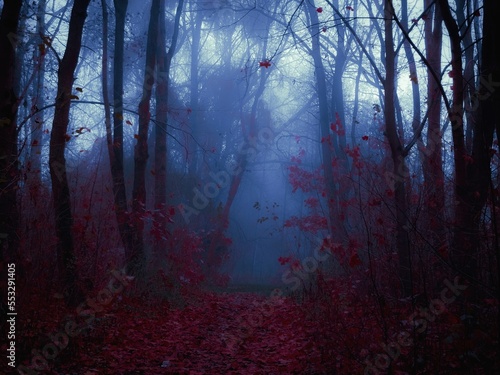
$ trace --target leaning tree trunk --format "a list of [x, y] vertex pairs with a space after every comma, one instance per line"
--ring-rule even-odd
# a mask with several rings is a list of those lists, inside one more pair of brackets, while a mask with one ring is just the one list
[[150, 119], [151, 115], [150, 110], [150, 103], [152, 95], [152, 89], [155, 82], [154, 71], [155, 73], [156, 47], [158, 31], [158, 23], [160, 11], [160, 0], [153, 0], [151, 7], [146, 50], [146, 61], [144, 77], [142, 97], [138, 107], [139, 117], [139, 126], [137, 138], [137, 143], [134, 150], [134, 180], [132, 196], [132, 209], [133, 213], [130, 224], [132, 228], [132, 247], [126, 255], [127, 259], [127, 268], [130, 275], [136, 276], [140, 279], [144, 277], [145, 258], [143, 232], [144, 232], [144, 217], [146, 205], [146, 196], [145, 175], [148, 157], [148, 135]]
[[87, 10], [90, 0], [75, 0], [71, 15], [69, 26], [69, 31], [66, 50], [62, 59], [59, 64], [58, 75], [58, 86], [55, 110], [50, 141], [50, 148], [49, 163], [53, 194], [54, 213], [56, 222], [56, 231], [58, 239], [57, 249], [58, 273], [64, 289], [65, 298], [69, 305], [76, 305], [83, 297], [78, 284], [78, 273], [75, 256], [72, 231], [73, 221], [71, 209], [70, 192], [67, 178], [65, 154], [65, 145], [68, 139], [67, 131], [69, 122], [70, 107], [74, 74], [77, 64], [80, 51], [84, 23], [87, 15]]
[[397, 237], [397, 247], [399, 259], [399, 272], [402, 285], [402, 293], [404, 297], [411, 296], [412, 292], [411, 258], [408, 231], [408, 220], [407, 205], [405, 187], [405, 180], [408, 173], [405, 160], [404, 148], [399, 138], [396, 123], [394, 102], [395, 88], [395, 57], [392, 22], [393, 22], [393, 11], [391, 0], [385, 0], [385, 26], [386, 76], [384, 84], [384, 112], [386, 133], [390, 147], [393, 164], [393, 171], [392, 173], [395, 202]]

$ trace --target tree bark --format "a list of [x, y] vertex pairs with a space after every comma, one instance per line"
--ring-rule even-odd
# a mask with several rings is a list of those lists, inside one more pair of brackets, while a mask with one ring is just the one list
[[[0, 51], [1, 55], [0, 62], [0, 259], [7, 263], [1, 266], [0, 274], [4, 281], [7, 268], [6, 264], [13, 262], [19, 267], [19, 239], [18, 235], [19, 215], [17, 208], [17, 189], [19, 176], [18, 165], [17, 134], [16, 126], [17, 98], [14, 90], [15, 70], [16, 36], [20, 15], [22, 1], [6, 0], [3, 6], [0, 21]], [[2, 302], [6, 302], [7, 292], [2, 294]]]
[[458, 26], [452, 14], [448, 0], [437, 0], [449, 35], [451, 47], [451, 62], [453, 81], [453, 106], [448, 114], [452, 127], [452, 135], [454, 155], [455, 189], [455, 225], [452, 243], [452, 259], [458, 269], [473, 280], [476, 276], [477, 270], [476, 244], [473, 240], [477, 225], [477, 220], [472, 215], [470, 204], [473, 192], [468, 191], [467, 170], [466, 161], [468, 157], [465, 147], [464, 134], [464, 85], [461, 44], [461, 39]]
[[73, 220], [71, 209], [70, 192], [67, 177], [65, 154], [65, 145], [68, 140], [67, 130], [69, 122], [70, 104], [74, 79], [74, 73], [76, 68], [81, 47], [81, 41], [84, 23], [87, 15], [87, 10], [90, 0], [75, 0], [70, 19], [68, 39], [66, 49], [58, 70], [58, 85], [56, 103], [50, 141], [50, 148], [49, 163], [53, 194], [54, 212], [56, 221], [58, 270], [67, 303], [72, 306], [77, 304], [83, 297], [82, 293], [78, 284], [79, 280], [74, 249], [72, 230]]
[[132, 197], [132, 204], [133, 216], [131, 221], [132, 233], [132, 240], [133, 244], [127, 255], [127, 267], [130, 275], [136, 276], [140, 279], [144, 277], [145, 258], [143, 232], [144, 232], [144, 216], [146, 205], [146, 196], [145, 175], [148, 157], [148, 135], [150, 119], [151, 115], [150, 110], [150, 103], [152, 94], [152, 90], [155, 80], [156, 45], [158, 32], [158, 25], [160, 10], [160, 0], [153, 0], [151, 7], [146, 50], [146, 59], [142, 97], [138, 107], [139, 119], [139, 126], [137, 138], [137, 143], [134, 149], [134, 179]]
[[127, 198], [124, 173], [124, 166], [123, 162], [124, 158], [123, 115], [123, 74], [124, 46], [125, 21], [128, 4], [128, 0], [114, 0], [115, 14], [115, 37], [114, 52], [113, 75], [113, 126], [111, 146], [109, 153], [111, 172], [113, 183], [113, 187], [115, 210], [120, 236], [125, 250], [125, 254], [130, 254], [133, 245], [132, 241], [127, 204]]
[[167, 179], [167, 124], [168, 114], [169, 78], [172, 59], [176, 51], [180, 21], [184, 0], [179, 0], [174, 23], [174, 30], [169, 50], [166, 53], [165, 7], [165, 0], [161, 0], [160, 11], [159, 37], [157, 51], [158, 60], [157, 65], [158, 79], [156, 89], [156, 115], [154, 156], [155, 164], [155, 174], [154, 178], [155, 188], [155, 224], [159, 233], [155, 246], [157, 254], [166, 247], [167, 223], [166, 211], [167, 199], [167, 189], [166, 185]]
[[332, 167], [332, 150], [328, 140], [330, 136], [330, 123], [328, 113], [327, 92], [325, 72], [321, 56], [319, 34], [320, 36], [319, 23], [315, 3], [306, 5], [309, 13], [310, 21], [310, 32], [312, 39], [312, 47], [311, 51], [313, 59], [319, 108], [320, 135], [323, 141], [321, 144], [321, 149], [325, 187], [328, 209], [328, 217], [329, 231], [332, 239], [336, 238], [336, 233], [340, 233], [341, 229], [341, 225], [338, 215], [339, 211], [338, 196], [338, 190], [334, 179]]
[[397, 247], [399, 259], [399, 272], [402, 285], [402, 294], [404, 298], [412, 295], [411, 254], [408, 233], [408, 220], [407, 205], [405, 187], [405, 180], [408, 174], [405, 160], [404, 149], [399, 137], [397, 127], [395, 115], [394, 97], [395, 91], [395, 56], [393, 34], [393, 9], [391, 0], [386, 0], [385, 3], [384, 21], [385, 45], [386, 77], [384, 83], [384, 112], [386, 133], [390, 147], [393, 164], [393, 171], [392, 173], [395, 202], [397, 237]]
[[203, 12], [199, 9], [195, 9], [194, 24], [191, 26], [193, 31], [191, 35], [191, 54], [190, 77], [190, 107], [192, 111], [190, 117], [190, 121], [192, 136], [189, 143], [190, 143], [188, 159], [188, 172], [190, 176], [194, 177], [198, 170], [199, 155], [200, 151], [197, 142], [200, 124], [199, 123], [199, 118], [200, 118], [198, 109], [199, 105], [199, 63], [200, 47], [201, 29], [203, 18]]
[[[442, 102], [439, 84], [430, 71], [427, 75], [427, 94], [428, 120], [427, 145], [421, 150], [426, 156], [423, 162], [425, 207], [427, 212], [426, 222], [428, 233], [432, 235], [430, 239], [431, 244], [438, 246], [443, 241], [445, 232], [445, 218], [444, 214], [445, 200], [444, 184], [445, 184], [442, 161], [441, 107]], [[429, 11], [429, 20], [425, 22], [424, 30], [425, 36], [426, 56], [429, 66], [437, 75], [441, 70], [442, 36], [442, 18], [440, 8], [435, 5]], [[427, 9], [431, 4], [432, 0], [426, 0], [424, 5]]]
[[[40, 0], [38, 4], [37, 13], [37, 32], [40, 36], [36, 39], [39, 45], [34, 47], [33, 58], [38, 65], [33, 87], [32, 114], [45, 106], [44, 93], [45, 71], [45, 61], [46, 47], [43, 38], [45, 34], [45, 18], [46, 0]], [[30, 154], [31, 172], [29, 176], [30, 186], [35, 194], [30, 194], [32, 198], [36, 203], [38, 196], [38, 190], [41, 186], [41, 155], [44, 143], [43, 130], [43, 125], [44, 119], [43, 110], [32, 117], [30, 122], [31, 128], [31, 147]]]

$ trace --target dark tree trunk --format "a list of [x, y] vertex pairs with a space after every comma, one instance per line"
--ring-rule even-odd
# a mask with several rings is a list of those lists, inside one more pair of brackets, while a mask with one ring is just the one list
[[[36, 75], [33, 86], [32, 113], [36, 113], [31, 119], [31, 147], [30, 154], [31, 172], [29, 176], [30, 189], [34, 193], [30, 194], [36, 205], [38, 196], [38, 191], [41, 186], [41, 157], [42, 149], [44, 144], [43, 129], [44, 116], [43, 111], [37, 112], [39, 109], [43, 108], [45, 104], [44, 95], [45, 69], [45, 56], [46, 48], [44, 44], [44, 40], [40, 36], [36, 39], [42, 47], [34, 48], [33, 57], [34, 61], [38, 64]], [[37, 13], [37, 31], [39, 35], [45, 36], [45, 18], [46, 0], [40, 0], [38, 4]]]
[[132, 231], [132, 240], [133, 244], [127, 255], [127, 267], [130, 275], [139, 277], [139, 279], [144, 277], [145, 258], [143, 232], [144, 232], [144, 216], [146, 205], [146, 193], [145, 176], [148, 157], [148, 135], [150, 119], [151, 115], [150, 110], [150, 103], [152, 95], [152, 89], [155, 82], [154, 73], [155, 69], [159, 14], [160, 14], [160, 0], [153, 0], [151, 7], [146, 50], [146, 61], [144, 77], [142, 97], [138, 107], [139, 119], [139, 126], [137, 138], [137, 143], [134, 150], [134, 180], [132, 196], [132, 204], [133, 216], [131, 221]]
[[174, 31], [168, 53], [165, 49], [166, 42], [165, 17], [165, 1], [161, 0], [160, 13], [159, 35], [157, 54], [158, 58], [157, 67], [158, 78], [156, 90], [156, 115], [154, 156], [155, 164], [154, 168], [155, 172], [154, 180], [155, 186], [155, 222], [159, 235], [156, 240], [156, 254], [166, 247], [167, 221], [166, 215], [167, 195], [166, 197], [167, 189], [166, 185], [167, 179], [167, 127], [169, 84], [171, 61], [176, 51], [180, 20], [184, 0], [179, 0], [174, 23]]
[[[442, 159], [441, 109], [441, 102], [440, 83], [436, 81], [432, 73], [428, 72], [427, 78], [428, 118], [427, 145], [422, 151], [426, 157], [423, 162], [424, 184], [425, 208], [427, 212], [426, 222], [428, 233], [433, 236], [430, 239], [431, 244], [437, 246], [441, 245], [445, 236], [444, 209], [445, 205], [444, 178]], [[425, 22], [424, 31], [425, 35], [426, 55], [430, 68], [439, 76], [441, 68], [442, 38], [442, 18], [440, 8], [435, 5], [429, 11], [430, 20]], [[431, 4], [432, 0], [426, 0], [425, 5], [427, 7]]]
[[390, 147], [393, 164], [393, 187], [395, 198], [396, 224], [397, 232], [397, 247], [399, 259], [399, 271], [402, 284], [402, 295], [405, 297], [413, 295], [412, 294], [411, 259], [409, 237], [408, 236], [408, 217], [405, 187], [405, 180], [408, 174], [405, 162], [404, 148], [399, 137], [397, 127], [395, 115], [394, 97], [395, 91], [395, 56], [393, 34], [393, 11], [391, 0], [385, 0], [385, 44], [386, 76], [384, 84], [384, 112], [386, 133]]
[[50, 142], [50, 151], [49, 162], [53, 193], [54, 212], [56, 221], [56, 230], [58, 239], [57, 252], [59, 277], [64, 288], [64, 294], [69, 305], [76, 305], [83, 297], [78, 284], [78, 273], [75, 256], [72, 231], [73, 221], [71, 209], [70, 193], [67, 179], [65, 153], [65, 145], [68, 137], [67, 132], [69, 121], [70, 106], [74, 76], [80, 51], [84, 23], [87, 15], [87, 10], [90, 0], [75, 0], [70, 19], [68, 39], [65, 53], [59, 65], [58, 74], [58, 85], [57, 96]]
[[200, 47], [201, 29], [203, 18], [203, 12], [195, 9], [194, 24], [192, 24], [191, 58], [190, 73], [190, 107], [192, 111], [190, 117], [190, 124], [193, 138], [191, 138], [189, 142], [191, 146], [189, 147], [188, 166], [189, 175], [194, 177], [198, 170], [199, 154], [200, 151], [196, 142], [198, 138], [199, 128], [200, 128], [199, 119], [200, 118], [198, 110], [199, 102], [199, 63]]
[[132, 246], [132, 238], [129, 223], [129, 217], [127, 213], [127, 199], [124, 174], [123, 123], [123, 70], [125, 21], [128, 4], [128, 0], [114, 0], [115, 12], [115, 39], [114, 52], [113, 75], [113, 100], [114, 106], [113, 123], [112, 148], [109, 153], [111, 172], [112, 177], [115, 208], [119, 231], [126, 254], [130, 254]]
[[[500, 2], [493, 0], [485, 0], [483, 12], [484, 16], [483, 25], [483, 41], [481, 55], [480, 75], [481, 79], [477, 97], [479, 101], [477, 110], [473, 113], [474, 126], [473, 151], [472, 155], [473, 163], [468, 170], [472, 186], [471, 191], [471, 216], [475, 218], [479, 217], [484, 207], [489, 191], [493, 205], [493, 221], [496, 241], [490, 258], [496, 257], [497, 297], [500, 301], [500, 249], [498, 237], [499, 233], [498, 224], [498, 196], [492, 191], [491, 170], [491, 152], [494, 131], [499, 139], [500, 135], [500, 60], [497, 49], [500, 41], [500, 25], [498, 21], [500, 16]], [[475, 228], [473, 240], [479, 239], [481, 234], [479, 227]], [[500, 335], [500, 309], [497, 314], [498, 339]], [[477, 198], [472, 201], [472, 197]]]
[[[17, 207], [18, 162], [16, 119], [17, 109], [17, 98], [14, 90], [15, 72], [16, 34], [20, 17], [21, 1], [7, 0], [4, 3], [0, 20], [0, 151], [0, 261], [8, 263], [14, 262], [20, 268], [18, 248], [19, 244], [18, 232], [18, 223], [19, 217]], [[2, 263], [0, 274], [3, 280], [6, 280], [5, 273], [8, 267]], [[2, 295], [2, 300], [8, 295], [5, 291]]]
[[[309, 4], [307, 7], [309, 13], [311, 26], [310, 31], [312, 39], [312, 47], [311, 51], [314, 63], [314, 68], [316, 80], [316, 86], [319, 104], [320, 137], [324, 140], [330, 139], [330, 124], [328, 112], [327, 92], [325, 72], [321, 56], [319, 36], [320, 35], [318, 15], [314, 4]], [[338, 190], [334, 178], [332, 167], [332, 150], [329, 142], [325, 141], [321, 143], [321, 149], [325, 187], [328, 209], [328, 213], [329, 231], [332, 238], [336, 238], [337, 234], [341, 232], [341, 225], [337, 213], [339, 212], [338, 195]], [[334, 143], [334, 147], [339, 155], [338, 145]]]
[[471, 191], [468, 191], [467, 170], [466, 160], [467, 156], [464, 138], [464, 85], [462, 60], [461, 39], [457, 24], [452, 14], [448, 0], [439, 0], [438, 3], [449, 35], [451, 47], [451, 66], [453, 74], [453, 106], [448, 114], [452, 127], [452, 135], [454, 155], [455, 189], [455, 225], [452, 243], [452, 258], [456, 267], [463, 273], [471, 278], [475, 278], [477, 273], [477, 243], [474, 238], [478, 228], [478, 218], [472, 217], [471, 204]]

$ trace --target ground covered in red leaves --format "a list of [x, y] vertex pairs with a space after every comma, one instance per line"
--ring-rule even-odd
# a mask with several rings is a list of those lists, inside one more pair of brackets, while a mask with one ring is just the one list
[[[398, 307], [401, 303], [382, 300], [377, 305], [370, 293], [360, 293], [355, 280], [348, 284], [342, 284], [304, 298], [281, 296], [281, 289], [258, 294], [238, 291], [180, 293], [174, 298], [129, 298], [125, 292], [106, 304], [96, 304], [96, 298], [88, 298], [84, 308], [70, 310], [63, 305], [40, 300], [28, 319], [24, 317], [19, 331], [18, 362], [22, 366], [20, 374], [77, 375], [234, 374], [305, 374], [316, 375], [387, 374], [389, 365], [393, 374], [475, 374], [498, 373], [487, 369], [496, 368], [496, 346], [481, 322], [468, 335], [464, 335], [465, 326], [460, 316], [453, 312], [453, 307], [432, 314], [432, 308], [419, 308], [416, 331], [409, 324], [416, 314], [410, 309]], [[78, 333], [69, 338], [64, 333], [71, 324], [80, 326]], [[493, 318], [485, 314], [486, 323]], [[466, 358], [463, 353], [472, 353]]]
[[209, 293], [190, 301], [184, 301], [185, 305], [174, 307], [165, 304], [147, 305], [129, 301], [117, 301], [106, 311], [101, 312], [81, 334], [71, 339], [68, 345], [53, 361], [49, 361], [49, 369], [38, 373], [51, 374], [81, 374], [85, 375], [112, 374], [329, 374], [328, 361], [319, 347], [316, 334], [319, 328], [307, 317], [304, 309], [289, 298], [264, 296], [247, 293]]

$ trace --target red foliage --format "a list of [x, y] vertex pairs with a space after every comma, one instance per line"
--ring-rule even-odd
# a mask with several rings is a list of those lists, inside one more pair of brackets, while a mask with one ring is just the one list
[[271, 66], [271, 62], [268, 60], [263, 60], [265, 61], [260, 61], [259, 64], [260, 67], [265, 67], [266, 69], [270, 67]]
[[322, 13], [323, 12], [323, 8], [321, 7], [319, 7], [315, 10], [319, 13]]

